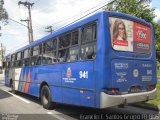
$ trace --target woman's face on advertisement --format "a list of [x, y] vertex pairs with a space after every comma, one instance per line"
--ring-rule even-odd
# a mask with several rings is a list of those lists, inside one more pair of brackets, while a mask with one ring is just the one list
[[125, 33], [124, 26], [123, 24], [119, 24], [118, 28], [119, 34], [122, 38], [123, 37]]

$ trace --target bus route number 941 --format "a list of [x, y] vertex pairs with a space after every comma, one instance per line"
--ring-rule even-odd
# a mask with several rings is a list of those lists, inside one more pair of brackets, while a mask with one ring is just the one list
[[80, 71], [79, 73], [79, 77], [82, 78], [88, 79], [88, 71]]

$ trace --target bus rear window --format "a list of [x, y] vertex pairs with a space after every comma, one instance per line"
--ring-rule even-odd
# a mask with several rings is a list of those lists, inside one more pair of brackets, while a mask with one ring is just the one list
[[111, 38], [112, 42], [112, 46], [114, 50], [121, 51], [125, 51], [141, 53], [146, 53], [146, 54], [150, 53], [151, 49], [151, 31], [149, 27], [139, 23], [128, 20], [122, 19], [121, 18], [109, 17], [110, 29]]

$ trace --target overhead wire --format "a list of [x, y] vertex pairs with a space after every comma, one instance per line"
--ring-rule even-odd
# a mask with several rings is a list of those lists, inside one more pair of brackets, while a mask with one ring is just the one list
[[28, 28], [29, 27], [25, 25], [11, 18], [7, 18], [10, 20], [14, 22], [19, 24]]
[[[73, 24], [78, 21], [90, 15], [103, 8], [108, 4], [109, 4], [111, 3], [106, 3], [106, 4], [96, 9], [91, 12], [87, 13], [87, 14], [82, 16], [74, 21], [66, 25], [61, 28], [56, 29], [56, 31], [64, 28], [72, 24]], [[90, 9], [90, 10], [94, 8], [99, 7], [97, 6], [94, 7]], [[85, 11], [88, 12], [89, 10]]]
[[[61, 27], [63, 27], [67, 24], [69, 24], [74, 21], [76, 21], [74, 20], [78, 18], [76, 17], [80, 17], [84, 14], [102, 5], [103, 5], [103, 7], [107, 5], [108, 3], [108, 1], [104, 1], [106, 2], [103, 2], [93, 7], [92, 8], [80, 13], [80, 14], [75, 15], [71, 17], [61, 20], [52, 24], [51, 26], [55, 27], [53, 28], [58, 28], [55, 30], [57, 30]], [[38, 31], [43, 29], [47, 26], [45, 26], [41, 27], [34, 28], [33, 27], [34, 31]], [[64, 25], [59, 25], [62, 23]], [[101, 10], [101, 7], [100, 8]]]
[[[90, 11], [104, 4], [109, 3], [105, 1], [93, 7], [92, 8], [82, 12], [78, 14], [68, 18], [62, 20], [62, 19], [59, 21], [52, 24], [52, 27], [54, 25], [59, 26], [57, 25], [65, 21], [65, 23], [68, 22], [66, 23], [70, 22], [67, 20], [70, 20], [71, 22], [72, 19], [82, 15], [85, 13]], [[40, 27], [38, 28], [36, 29], [43, 29]]]
[[83, 14], [88, 12], [100, 6], [100, 5], [108, 3], [108, 2], [105, 1], [105, 2], [99, 4], [93, 7], [92, 8], [80, 13], [81, 14], [78, 14], [74, 16], [68, 18], [64, 20], [62, 20], [58, 22], [57, 22], [53, 24], [57, 24], [63, 22], [67, 20], [69, 20], [78, 16], [83, 15]]
[[[68, 24], [69, 24], [62, 27], [62, 28], [57, 28], [56, 31], [64, 28], [96, 12], [97, 11], [103, 8], [108, 4], [108, 2], [104, 2], [86, 11], [85, 11], [83, 13], [78, 14], [74, 16], [66, 19], [65, 20], [69, 20], [69, 19], [75, 18], [76, 16], [80, 16], [81, 17], [76, 20]], [[12, 19], [9, 19], [19, 24], [23, 25], [23, 26], [28, 27], [25, 25], [14, 20]], [[80, 14], [86, 13], [86, 12], [89, 12], [89, 13], [87, 13], [86, 15], [80, 16]], [[97, 7], [100, 6], [100, 5], [105, 3], [106, 4], [98, 8]], [[58, 23], [61, 23], [63, 21], [57, 22], [53, 24], [58, 24]], [[23, 45], [29, 41], [25, 42], [25, 43], [21, 44], [18, 47], [20, 47], [21, 45]], [[10, 49], [7, 51], [17, 48], [17, 46], [11, 49]], [[92, 9], [95, 9], [95, 10], [93, 10], [92, 12], [89, 12], [89, 11], [91, 11]], [[40, 0], [37, 0], [36, 2], [40, 1]], [[95, 9], [96, 7], [97, 9]], [[64, 20], [63, 20], [64, 21]], [[38, 29], [37, 29], [38, 30]]]

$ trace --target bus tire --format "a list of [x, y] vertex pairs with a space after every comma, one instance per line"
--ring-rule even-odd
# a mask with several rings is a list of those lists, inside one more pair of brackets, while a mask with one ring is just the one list
[[41, 90], [41, 103], [43, 106], [43, 108], [47, 109], [51, 109], [53, 107], [52, 102], [50, 90], [48, 86], [46, 85], [44, 85]]
[[11, 91], [14, 95], [15, 93], [15, 88], [13, 82], [12, 78], [11, 80], [10, 78], [10, 83]]
[[13, 83], [11, 86], [11, 91], [14, 95], [16, 93], [15, 90]]
[[12, 87], [13, 83], [13, 81], [14, 80], [10, 79], [10, 87]]

